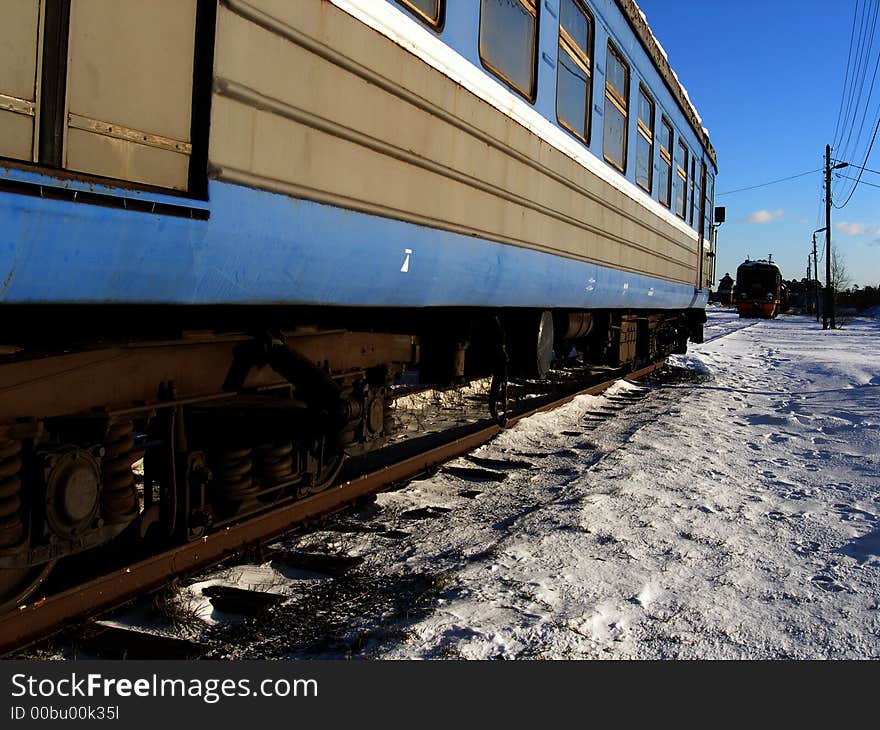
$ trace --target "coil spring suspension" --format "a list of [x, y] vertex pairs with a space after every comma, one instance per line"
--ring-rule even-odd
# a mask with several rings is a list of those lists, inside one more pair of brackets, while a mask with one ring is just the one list
[[104, 445], [104, 454], [101, 465], [102, 473], [102, 490], [101, 494], [102, 516], [106, 522], [116, 524], [129, 521], [135, 517], [139, 510], [139, 499], [134, 483], [132, 465], [143, 456], [143, 451], [134, 451], [133, 421], [121, 421], [110, 426]]
[[253, 450], [249, 448], [224, 451], [218, 455], [215, 466], [212, 470], [214, 475], [214, 493], [222, 502], [241, 502], [253, 498], [259, 490], [254, 486], [253, 475]]
[[24, 534], [24, 525], [21, 514], [21, 473], [22, 461], [19, 455], [22, 448], [22, 442], [14, 440], [0, 440], [0, 547], [9, 547], [19, 542]]
[[296, 471], [294, 448], [292, 441], [278, 444], [266, 444], [258, 446], [255, 453], [255, 472], [264, 487], [269, 487], [291, 479], [292, 479]]

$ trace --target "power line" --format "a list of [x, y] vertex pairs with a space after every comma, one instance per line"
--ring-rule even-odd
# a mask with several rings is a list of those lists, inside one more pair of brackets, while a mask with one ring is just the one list
[[819, 168], [783, 178], [751, 186], [715, 194], [716, 198], [723, 196], [763, 187], [783, 182], [819, 172], [823, 169]]
[[[848, 156], [853, 133], [862, 103], [865, 80], [870, 61], [877, 20], [877, 14], [880, 4], [874, 6], [873, 21], [870, 20], [870, 5], [874, 3], [866, 2], [863, 7], [862, 22], [858, 47], [856, 52], [855, 71], [845, 118], [845, 125], [849, 124], [845, 142], [843, 139], [843, 130], [841, 130], [841, 141], [843, 145], [843, 157]], [[871, 94], [870, 92], [865, 102], [865, 113], [870, 104]], [[861, 135], [861, 129], [854, 146], [857, 150]], [[869, 22], [871, 27], [869, 39], [867, 34]], [[852, 108], [852, 118], [849, 122], [849, 112]]]
[[854, 37], [855, 35], [856, 19], [858, 12], [858, 0], [857, 0], [856, 7], [853, 13], [853, 19], [849, 49], [844, 82], [843, 87], [844, 91], [841, 97], [837, 120], [833, 137], [834, 142], [832, 146], [836, 148], [838, 139], [838, 133], [840, 126], [841, 118], [844, 106], [844, 100], [846, 96], [846, 89], [848, 84]]
[[[871, 104], [873, 98], [875, 83], [877, 78], [878, 70], [880, 70], [880, 53], [878, 53], [870, 87], [866, 100], [858, 133], [853, 150], [854, 155], [858, 149], [863, 135], [865, 121], [867, 120], [868, 110]], [[876, 9], [874, 22], [876, 27], [877, 15]], [[880, 3], [877, 8], [880, 9]], [[873, 30], [872, 32], [872, 40], [873, 38]]]
[[860, 167], [860, 171], [858, 177], [849, 194], [846, 201], [842, 205], [838, 206], [834, 204], [836, 208], [843, 209], [848, 204], [861, 181], [861, 178], [865, 170], [864, 166], [867, 162], [871, 152], [879, 129], [880, 131], [880, 117], [879, 115], [876, 126], [863, 163]]
[[877, 11], [880, 5], [875, 5], [876, 0], [867, 0], [862, 7], [861, 18], [859, 24], [859, 36], [852, 65], [852, 73], [849, 87], [843, 89], [844, 96], [848, 96], [844, 116], [844, 124], [840, 131], [840, 135], [836, 139], [836, 144], [838, 148], [842, 146], [844, 158], [850, 154], [850, 144], [862, 104], [863, 98], [867, 106], [870, 102], [870, 94], [866, 100], [863, 95], [864, 85], [871, 58], [877, 19]]
[[[870, 183], [866, 181], [860, 181], [860, 185], [866, 185], [871, 187], [880, 188], [880, 185], [874, 183]], [[849, 180], [854, 180], [858, 183], [859, 182], [858, 178], [854, 178], [838, 174], [837, 176]]]
[[845, 99], [845, 108], [843, 116], [843, 125], [840, 129], [840, 134], [835, 136], [835, 147], [841, 146], [848, 129], [851, 135], [851, 127], [850, 116], [852, 111], [853, 116], [858, 112], [852, 108], [856, 97], [855, 91], [858, 85], [862, 66], [862, 59], [865, 35], [867, 14], [870, 0], [866, 0], [861, 6], [861, 12], [859, 16], [859, 0], [857, 0], [853, 18], [859, 17], [857, 27], [859, 32], [851, 62], [848, 61], [848, 84], [844, 85], [842, 92], [842, 105]]
[[[846, 160], [851, 157], [861, 158], [862, 142], [869, 110], [874, 107], [874, 94], [880, 63], [880, 47], [875, 51], [875, 42], [880, 0], [855, 0], [849, 50], [837, 121], [833, 137], [838, 158], [844, 162], [839, 167], [847, 166]], [[877, 108], [877, 122], [867, 145], [862, 165], [852, 165], [860, 170], [856, 178], [838, 174], [838, 180], [852, 182], [851, 186], [844, 182], [840, 185], [839, 197], [846, 199], [839, 206], [834, 200], [830, 186], [830, 156], [826, 150], [826, 163], [827, 187], [824, 201], [829, 211], [831, 204], [840, 211], [848, 204], [861, 183], [864, 172], [879, 173], [866, 167], [880, 128], [880, 104]], [[874, 67], [868, 92], [864, 94], [867, 73], [873, 60]], [[880, 186], [865, 182], [865, 184], [875, 187]]]
[[[880, 174], [880, 171], [874, 170], [869, 168], [856, 165], [852, 163], [849, 163], [848, 166], [854, 168], [861, 169], [867, 172], [875, 174]], [[832, 158], [832, 161], [837, 163], [844, 161], [836, 158]]]

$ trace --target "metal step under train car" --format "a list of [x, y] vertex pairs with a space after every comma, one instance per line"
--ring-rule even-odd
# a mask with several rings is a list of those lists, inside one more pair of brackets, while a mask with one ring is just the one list
[[712, 258], [712, 202], [716, 159], [705, 129], [633, 0], [150, 0], [4, 0], [0, 11], [0, 599], [7, 608], [28, 598], [60, 558], [108, 544], [130, 546], [192, 539], [241, 516], [331, 485], [345, 456], [379, 446], [389, 433], [389, 388], [404, 370], [416, 371], [423, 382], [450, 383], [485, 375], [541, 377], [554, 355], [576, 348], [590, 362], [632, 367], [701, 341]]

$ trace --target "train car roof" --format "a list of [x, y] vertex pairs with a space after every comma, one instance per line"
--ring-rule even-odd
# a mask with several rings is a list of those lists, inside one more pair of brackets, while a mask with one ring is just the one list
[[717, 168], [717, 159], [715, 150], [710, 141], [708, 131], [702, 124], [702, 120], [684, 87], [671, 67], [666, 53], [648, 25], [646, 17], [634, 0], [616, 0], [618, 6], [645, 50], [653, 62], [659, 74], [679, 105], [715, 167]]

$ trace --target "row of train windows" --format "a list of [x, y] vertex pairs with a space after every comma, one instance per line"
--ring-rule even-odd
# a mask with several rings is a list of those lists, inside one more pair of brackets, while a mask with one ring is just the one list
[[[536, 98], [537, 17], [536, 0], [481, 0], [479, 39], [481, 60], [487, 68], [531, 102]], [[586, 144], [590, 143], [592, 108], [593, 19], [580, 0], [561, 0], [557, 81], [557, 115], [559, 123]], [[701, 180], [706, 180], [706, 211], [711, 200], [711, 175], [707, 176], [705, 163], [701, 161], [698, 172], [695, 157], [681, 138], [675, 147], [672, 123], [663, 114], [656, 135], [659, 139], [659, 177], [656, 194], [659, 202], [693, 226], [696, 207], [703, 193]], [[621, 54], [610, 40], [606, 51], [603, 146], [603, 156], [607, 163], [625, 175], [627, 170], [627, 151], [629, 118], [630, 68]], [[644, 85], [640, 83], [637, 108], [635, 178], [637, 185], [651, 195], [654, 191], [655, 103]], [[396, 0], [423, 21], [439, 30], [444, 22], [445, 0]]]

